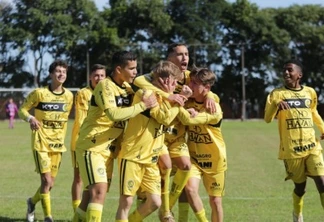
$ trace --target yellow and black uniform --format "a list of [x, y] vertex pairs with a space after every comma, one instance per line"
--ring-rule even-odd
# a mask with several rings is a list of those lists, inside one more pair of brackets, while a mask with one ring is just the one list
[[73, 167], [77, 167], [75, 153], [76, 143], [80, 129], [81, 126], [85, 118], [86, 118], [89, 107], [89, 103], [92, 95], [93, 89], [89, 86], [88, 86], [81, 89], [76, 93], [74, 101], [75, 114], [75, 118], [72, 130], [71, 140], [71, 144], [70, 145], [71, 151], [72, 163]]
[[[267, 98], [264, 118], [266, 122], [271, 122], [277, 116], [280, 139], [279, 154], [279, 159], [285, 160], [285, 164], [287, 173], [287, 179], [291, 179], [297, 183], [305, 182], [307, 175], [313, 176], [320, 175], [324, 175], [324, 164], [322, 154], [322, 149], [321, 145], [316, 137], [314, 128], [313, 127], [315, 122], [321, 134], [324, 134], [324, 124], [322, 119], [319, 115], [317, 109], [317, 96], [314, 89], [306, 86], [302, 86], [301, 89], [295, 90], [284, 87], [279, 88], [272, 91]], [[309, 156], [317, 157], [316, 162], [317, 163], [323, 162], [322, 167], [309, 165], [308, 167], [301, 169], [294, 170], [293, 163], [289, 164], [287, 160], [298, 159], [301, 161]], [[278, 104], [282, 101], [287, 102], [291, 109], [279, 109]]]
[[[321, 133], [324, 134], [324, 124], [317, 111], [317, 96], [315, 90], [306, 86], [302, 86], [301, 90], [294, 90], [283, 87], [272, 91], [269, 95], [266, 103], [264, 119], [268, 122], [272, 121], [277, 115], [280, 139], [279, 159], [289, 159], [305, 157], [310, 154], [317, 154], [321, 153], [322, 148], [315, 135], [315, 131], [313, 127], [313, 122], [317, 125]], [[279, 110], [277, 104], [281, 101], [286, 101], [291, 108], [283, 110]]]
[[[221, 125], [223, 114], [220, 105], [216, 101], [216, 113], [210, 114], [206, 111], [203, 103], [199, 103], [190, 98], [186, 104], [186, 108], [193, 108], [199, 112], [197, 116], [191, 119], [189, 112], [182, 107], [180, 109], [178, 117], [184, 125], [188, 125], [188, 144], [192, 165], [190, 172], [190, 177], [203, 178], [205, 188], [210, 196], [223, 196], [224, 194], [225, 172], [227, 168], [226, 148], [221, 131]], [[215, 99], [219, 97], [215, 95]]]
[[[163, 125], [169, 125], [178, 113], [179, 109], [178, 107], [172, 107], [168, 101], [158, 94], [156, 94], [159, 105], [149, 110], [143, 112], [133, 118], [129, 119], [128, 123], [123, 136], [123, 140], [121, 144], [121, 149], [118, 156], [119, 162], [120, 184], [120, 190], [121, 194], [134, 196], [141, 185], [141, 190], [152, 194], [156, 194], [160, 195], [160, 175], [157, 163], [160, 151], [163, 147], [164, 141]], [[142, 99], [143, 90], [138, 90], [135, 95], [133, 103], [135, 104]], [[147, 90], [146, 92], [148, 96], [152, 91]]]
[[124, 129], [125, 123], [124, 121], [135, 116], [146, 109], [144, 102], [139, 102], [131, 106], [134, 92], [128, 83], [124, 82], [122, 86], [120, 86], [114, 82], [112, 78], [109, 77], [101, 81], [100, 81], [94, 90], [90, 103], [90, 107], [87, 115], [80, 129], [79, 137], [76, 144], [76, 154], [81, 177], [85, 187], [91, 184], [102, 182], [110, 184], [111, 179], [112, 165], [112, 160], [117, 151], [113, 150], [109, 150], [112, 148], [111, 144], [117, 137], [121, 135]]
[[[43, 152], [52, 153], [61, 153], [66, 151], [66, 148], [64, 144], [65, 135], [66, 135], [68, 117], [72, 107], [73, 101], [73, 93], [63, 87], [63, 93], [57, 94], [50, 90], [49, 86], [39, 88], [32, 91], [27, 97], [21, 107], [19, 111], [19, 115], [22, 119], [26, 120], [30, 117], [29, 110], [34, 109], [34, 115], [37, 120], [41, 123], [41, 127], [37, 130], [32, 132], [32, 149], [39, 153]], [[38, 170], [42, 168], [35, 158], [36, 164]], [[49, 170], [41, 170], [40, 173], [49, 172]]]

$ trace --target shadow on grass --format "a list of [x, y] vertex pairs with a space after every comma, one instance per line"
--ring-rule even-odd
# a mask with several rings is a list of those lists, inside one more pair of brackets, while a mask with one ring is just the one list
[[[0, 222], [26, 222], [26, 219], [24, 218], [12, 218], [4, 217], [0, 216]], [[55, 220], [55, 222], [67, 222], [72, 220]], [[44, 220], [35, 220], [36, 222], [38, 221], [40, 222]]]

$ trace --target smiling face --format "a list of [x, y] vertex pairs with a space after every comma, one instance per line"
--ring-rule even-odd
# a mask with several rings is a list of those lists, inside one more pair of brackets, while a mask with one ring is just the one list
[[92, 88], [95, 88], [98, 83], [105, 78], [106, 78], [106, 70], [104, 69], [97, 69], [91, 73], [90, 78]]
[[288, 63], [284, 65], [283, 70], [283, 79], [286, 87], [296, 89], [300, 88], [300, 80], [302, 76], [302, 72], [300, 67], [297, 65], [292, 63]]
[[181, 71], [183, 72], [187, 70], [189, 61], [189, 53], [187, 47], [183, 45], [180, 45], [173, 48], [173, 52], [171, 52], [168, 56], [167, 60], [173, 63], [178, 66]]
[[56, 85], [61, 85], [66, 81], [67, 75], [67, 68], [62, 66], [56, 66], [52, 72], [50, 74], [51, 79], [53, 84]]

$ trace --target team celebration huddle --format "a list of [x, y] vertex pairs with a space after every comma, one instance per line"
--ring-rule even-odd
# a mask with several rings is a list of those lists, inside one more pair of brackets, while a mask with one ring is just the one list
[[[224, 222], [222, 198], [225, 194], [227, 163], [226, 148], [221, 129], [223, 115], [219, 98], [211, 89], [216, 80], [216, 75], [208, 68], [194, 66], [188, 71], [189, 55], [187, 45], [180, 43], [169, 44], [165, 60], [158, 62], [149, 74], [137, 75], [137, 56], [129, 51], [119, 51], [114, 53], [110, 63], [112, 72], [108, 74], [104, 65], [96, 64], [91, 67], [89, 86], [81, 89], [75, 95], [63, 86], [67, 77], [68, 67], [67, 63], [61, 60], [54, 61], [49, 68], [51, 83], [47, 86], [33, 90], [27, 97], [19, 109], [19, 117], [30, 124], [33, 155], [37, 174], [40, 173], [40, 185], [32, 196], [27, 199], [27, 209], [26, 218], [28, 222], [35, 222], [35, 208], [40, 201], [46, 222], [55, 221], [51, 209], [51, 198], [50, 193], [59, 170], [63, 154], [67, 149], [64, 144], [67, 130], [68, 118], [74, 104], [75, 115], [70, 146], [73, 170], [71, 193], [73, 210], [69, 219], [75, 222], [91, 221], [140, 222], [154, 212], [160, 221], [188, 222], [188, 212], [190, 207], [197, 221]], [[293, 221], [303, 222], [302, 209], [307, 177], [314, 179], [324, 208], [324, 164], [321, 145], [314, 135], [313, 122], [318, 126], [323, 140], [324, 136], [324, 124], [316, 109], [317, 101], [316, 92], [311, 88], [299, 84], [302, 74], [302, 66], [298, 61], [290, 60], [284, 64], [284, 87], [272, 91], [267, 98], [265, 110], [265, 121], [270, 122], [276, 117], [278, 118], [280, 141], [279, 159], [284, 161], [288, 178], [294, 182], [293, 201]], [[102, 216], [106, 196], [112, 186], [119, 187], [119, 198], [117, 211], [114, 218], [106, 218]], [[201, 181], [206, 195], [209, 199], [209, 206], [204, 206], [199, 192]], [[294, 121], [302, 112], [304, 121], [309, 121], [307, 125]], [[174, 218], [173, 209], [178, 204], [178, 218]], [[205, 207], [210, 207], [211, 216], [205, 212]], [[118, 181], [112, 181], [114, 171], [117, 175]], [[114, 165], [118, 167], [115, 172]]]

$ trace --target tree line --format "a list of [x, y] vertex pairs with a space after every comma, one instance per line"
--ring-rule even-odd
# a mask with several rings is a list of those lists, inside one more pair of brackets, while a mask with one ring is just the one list
[[165, 57], [167, 45], [173, 42], [182, 42], [187, 44], [190, 52], [190, 65], [210, 67], [216, 74], [218, 79], [214, 89], [224, 103], [229, 104], [232, 97], [239, 101], [243, 98], [242, 76], [244, 74], [246, 97], [249, 101], [258, 101], [262, 106], [269, 90], [281, 84], [282, 66], [285, 61], [291, 58], [300, 59], [304, 66], [303, 83], [316, 88], [320, 101], [324, 101], [324, 83], [322, 74], [324, 69], [324, 7], [320, 5], [294, 5], [284, 8], [261, 8], [247, 0], [238, 0], [234, 3], [223, 0], [111, 0], [106, 2], [110, 6], [99, 10], [92, 0], [15, 0], [12, 5], [6, 0], [0, 0], [0, 61], [2, 69], [0, 73], [0, 87], [5, 88], [36, 87], [47, 83], [48, 67], [46, 57], [66, 59], [70, 66], [65, 87], [81, 87], [87, 84], [87, 71], [92, 64], [99, 63], [110, 66], [109, 62], [112, 54], [118, 50], [131, 50], [137, 53], [139, 73], [148, 73], [152, 66]]

